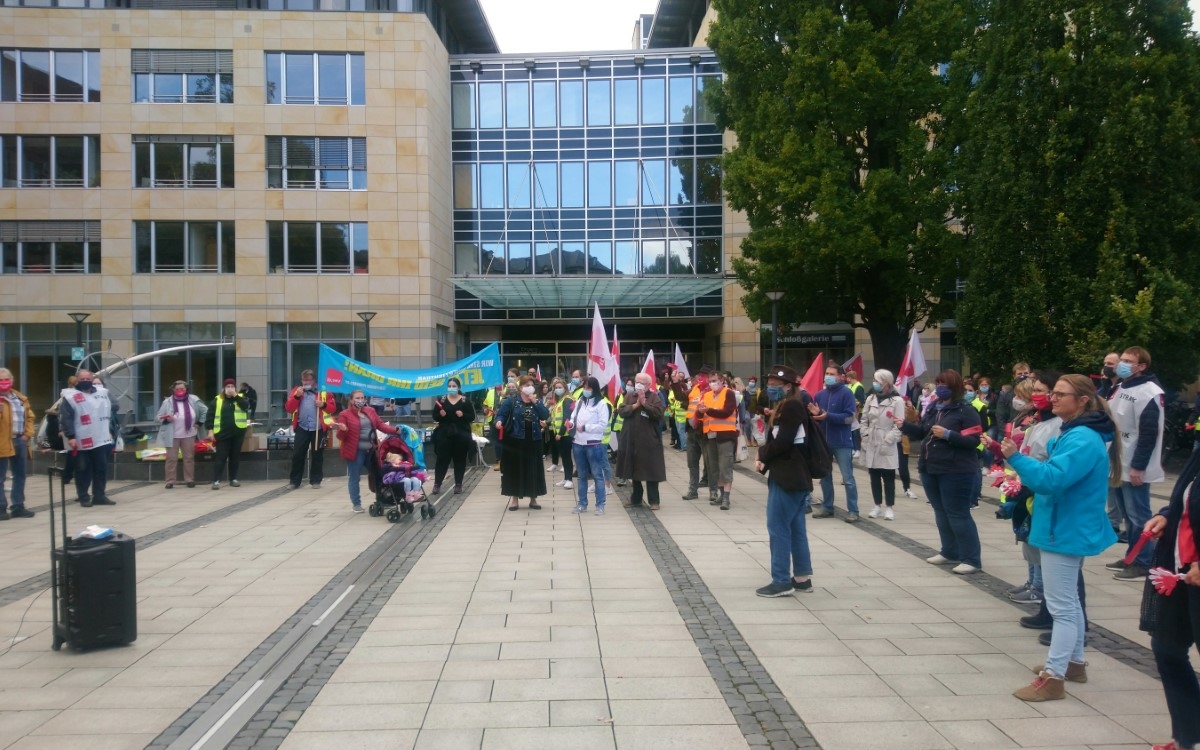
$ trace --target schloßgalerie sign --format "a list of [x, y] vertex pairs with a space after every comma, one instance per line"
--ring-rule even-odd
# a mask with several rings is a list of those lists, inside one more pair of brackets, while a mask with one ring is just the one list
[[460, 379], [463, 392], [476, 391], [500, 384], [505, 379], [500, 362], [498, 343], [492, 343], [480, 351], [462, 360], [437, 367], [417, 370], [404, 370], [376, 367], [348, 357], [323, 344], [320, 348], [318, 378], [320, 388], [334, 393], [347, 393], [361, 389], [366, 395], [387, 398], [415, 398], [445, 394], [447, 380], [452, 376]]

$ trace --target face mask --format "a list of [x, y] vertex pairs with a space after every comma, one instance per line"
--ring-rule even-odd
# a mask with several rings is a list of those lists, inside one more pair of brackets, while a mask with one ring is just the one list
[[832, 387], [836, 385], [839, 379], [835, 376], [830, 375], [826, 375], [824, 378], [824, 383], [826, 387]]
[[969, 403], [975, 399], [975, 393], [972, 391], [965, 391], [963, 397], [964, 402]]
[[303, 390], [306, 391], [312, 391], [313, 389], [313, 384], [309, 383], [305, 383], [304, 385], [303, 383]]
[[232, 387], [227, 387], [225, 390], [226, 397], [232, 398], [237, 395], [236, 390]]
[[175, 398], [183, 398], [188, 392], [184, 389], [176, 389], [173, 391]]
[[1102, 372], [1105, 378], [1111, 379], [1116, 375], [1116, 371], [1114, 367], [1106, 365], [1103, 365]]
[[724, 387], [724, 382], [720, 380], [711, 380], [710, 383], [710, 389], [714, 391], [721, 391]]
[[709, 383], [708, 379], [703, 377], [698, 377], [695, 382], [697, 387], [703, 390], [707, 389], [709, 387]]
[[448, 386], [447, 391], [449, 395], [457, 395], [459, 392], [459, 388], [456, 386]]
[[1116, 367], [1115, 372], [1118, 377], [1123, 379], [1131, 377], [1133, 374], [1133, 366], [1129, 363], [1122, 361]]
[[939, 385], [935, 387], [935, 394], [938, 400], [944, 401], [949, 399], [952, 394], [950, 387], [943, 385]]
[[354, 399], [353, 404], [355, 407], [360, 408], [364, 407], [367, 404], [366, 399]]
[[778, 401], [783, 399], [785, 395], [784, 388], [783, 386], [767, 386], [767, 391], [769, 399], [773, 401]]
[[507, 381], [509, 385], [515, 384], [518, 380], [514, 377], [511, 376], [507, 378]]
[[883, 385], [880, 382], [876, 381], [872, 383], [873, 391], [877, 393], [881, 393], [883, 389]]
[[527, 396], [532, 396], [535, 392], [535, 387], [530, 385], [531, 386], [525, 386], [520, 389], [522, 393]]
[[979, 390], [983, 393], [986, 394], [990, 392], [990, 386], [981, 386]]
[[589, 389], [584, 389], [582, 393], [584, 398], [589, 399], [593, 397], [593, 391]]
[[0, 391], [6, 391], [11, 390], [13, 381], [10, 379], [4, 379], [0, 381]]
[[1031, 395], [1031, 400], [1034, 408], [1040, 411], [1050, 408], [1051, 404], [1049, 395], [1047, 394], [1036, 393]]
[[1014, 397], [1012, 401], [1013, 408], [1018, 411], [1022, 411], [1028, 408], [1028, 403], [1021, 399]]
[[642, 393], [646, 391], [646, 386], [640, 383], [636, 383], [634, 387], [635, 391], [639, 393]]
[[82, 392], [87, 392], [92, 390], [93, 386], [92, 381], [88, 380], [78, 380], [76, 383], [76, 389]]
[[580, 385], [580, 381], [576, 378], [572, 378], [569, 382], [569, 386], [572, 390], [577, 389]]
[[757, 385], [755, 381], [749, 381], [747, 385], [747, 391], [753, 392], [757, 389]]
[[554, 389], [554, 392], [556, 396], [562, 398], [560, 397], [564, 396], [565, 392], [564, 388], [559, 387]]
[[635, 389], [634, 385], [628, 383], [625, 387], [626, 393], [631, 394], [635, 393]]

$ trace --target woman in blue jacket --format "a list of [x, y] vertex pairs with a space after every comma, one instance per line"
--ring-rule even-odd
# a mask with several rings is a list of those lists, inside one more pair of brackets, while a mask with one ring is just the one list
[[935, 399], [929, 406], [919, 424], [897, 420], [897, 425], [910, 439], [923, 440], [918, 463], [918, 468], [925, 491], [933, 509], [940, 539], [940, 552], [926, 560], [936, 565], [956, 564], [952, 572], [962, 575], [975, 573], [982, 567], [980, 542], [977, 528], [970, 512], [974, 479], [980, 474], [978, 448], [982, 430], [979, 412], [963, 399], [963, 381], [958, 371], [947, 369], [940, 373], [935, 381]]
[[1024, 485], [1034, 492], [1034, 508], [1029, 543], [1041, 551], [1045, 602], [1054, 620], [1049, 651], [1045, 664], [1034, 669], [1039, 676], [1029, 685], [1014, 692], [1014, 697], [1031, 702], [1061, 699], [1065, 696], [1064, 681], [1087, 682], [1084, 658], [1085, 620], [1076, 584], [1085, 558], [1102, 552], [1117, 541], [1106, 514], [1107, 490], [1121, 479], [1120, 444], [1113, 439], [1116, 430], [1105, 401], [1098, 398], [1089, 377], [1068, 374], [1057, 381], [1051, 394], [1053, 413], [1062, 419], [1061, 433], [1048, 444], [1048, 458], [1043, 462], [1021, 454], [1010, 437], [1003, 440], [1002, 451]]

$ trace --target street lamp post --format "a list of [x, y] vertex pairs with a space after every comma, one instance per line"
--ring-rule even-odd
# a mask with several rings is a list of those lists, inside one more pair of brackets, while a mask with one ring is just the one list
[[375, 311], [357, 312], [356, 314], [363, 320], [365, 327], [366, 356], [365, 361], [371, 363], [371, 345], [370, 322], [377, 314]]
[[772, 303], [771, 344], [771, 360], [770, 367], [778, 363], [778, 328], [777, 319], [778, 301], [783, 297], [784, 292], [780, 290], [771, 290], [764, 293]]
[[83, 328], [83, 322], [92, 314], [84, 312], [71, 312], [67, 315], [76, 322], [76, 340], [75, 345], [77, 349], [82, 348], [83, 344], [82, 334]]

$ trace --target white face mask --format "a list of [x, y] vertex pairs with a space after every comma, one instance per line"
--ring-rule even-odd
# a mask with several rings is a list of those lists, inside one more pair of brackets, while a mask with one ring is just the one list
[[1018, 411], [1024, 411], [1028, 406], [1028, 402], [1025, 401], [1019, 398], [1014, 397], [1012, 401], [1012, 407]]
[[531, 386], [525, 386], [521, 389], [523, 394], [527, 396], [532, 396], [535, 392], [535, 387], [530, 385]]

